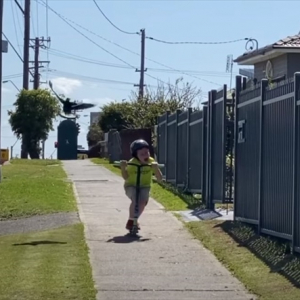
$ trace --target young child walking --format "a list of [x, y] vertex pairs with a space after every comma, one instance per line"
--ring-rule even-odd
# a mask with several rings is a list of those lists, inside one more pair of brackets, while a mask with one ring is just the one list
[[[126, 195], [131, 201], [129, 209], [129, 218], [126, 225], [126, 230], [131, 230], [133, 226], [134, 222], [134, 218], [136, 195], [136, 185], [138, 168], [134, 165], [130, 165], [127, 163], [138, 165], [146, 165], [141, 168], [140, 182], [139, 201], [139, 217], [140, 217], [149, 201], [149, 197], [152, 181], [152, 175], [154, 174], [159, 182], [162, 180], [162, 174], [159, 168], [158, 164], [150, 155], [149, 149], [149, 145], [145, 140], [140, 139], [133, 142], [130, 147], [132, 157], [129, 162], [125, 161], [121, 161], [121, 168], [122, 176], [125, 181], [124, 186]], [[150, 164], [151, 166], [145, 166]], [[140, 227], [138, 224], [138, 230]]]

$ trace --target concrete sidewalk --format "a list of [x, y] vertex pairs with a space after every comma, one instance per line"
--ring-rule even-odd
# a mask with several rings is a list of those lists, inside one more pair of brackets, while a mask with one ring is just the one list
[[234, 277], [218, 262], [216, 258], [186, 231], [181, 223], [170, 213], [166, 213], [158, 203], [151, 200], [141, 220], [141, 240], [137, 241], [124, 237], [127, 233], [124, 227], [128, 217], [129, 200], [125, 196], [123, 189], [123, 180], [106, 169], [96, 165], [87, 160], [64, 161], [64, 167], [69, 177], [75, 184], [77, 192], [80, 217], [85, 226], [87, 243], [90, 249], [90, 258], [93, 270], [93, 275], [98, 292], [97, 299], [102, 300], [186, 300], [190, 299], [197, 300], [203, 299], [236, 300], [254, 299]]

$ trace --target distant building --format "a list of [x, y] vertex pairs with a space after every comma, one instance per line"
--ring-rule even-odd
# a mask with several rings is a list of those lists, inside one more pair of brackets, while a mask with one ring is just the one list
[[90, 125], [92, 125], [96, 123], [98, 123], [100, 116], [100, 112], [91, 112], [90, 115]]

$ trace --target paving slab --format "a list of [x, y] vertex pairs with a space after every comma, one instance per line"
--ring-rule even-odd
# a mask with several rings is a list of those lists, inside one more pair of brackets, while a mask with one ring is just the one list
[[97, 290], [97, 299], [102, 300], [187, 300], [191, 299], [198, 300], [204, 299], [219, 300], [248, 300], [257, 298], [248, 292], [238, 280], [232, 276], [228, 270], [184, 228], [183, 224], [170, 212], [166, 212], [162, 206], [155, 201], [151, 199], [141, 219], [141, 238], [137, 240], [126, 236], [125, 224], [128, 217], [129, 201], [125, 195], [122, 178], [114, 174], [105, 168], [94, 164], [88, 160], [79, 160], [77, 161], [65, 161], [64, 166], [69, 178], [74, 184], [78, 202], [80, 219], [85, 225], [85, 235], [90, 251], [90, 259], [93, 271], [93, 276]]

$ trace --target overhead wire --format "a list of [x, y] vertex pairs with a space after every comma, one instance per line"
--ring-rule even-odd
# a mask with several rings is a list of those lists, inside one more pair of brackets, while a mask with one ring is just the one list
[[147, 39], [161, 43], [173, 45], [185, 44], [204, 45], [215, 45], [228, 44], [235, 43], [247, 40], [249, 40], [249, 38], [244, 38], [232, 40], [226, 41], [219, 41], [207, 42], [195, 41], [177, 42], [173, 42], [167, 41], [146, 36], [146, 40]]
[[[136, 67], [135, 67], [124, 60], [120, 58], [114, 54], [107, 50], [80, 31], [75, 27], [65, 18], [60, 14], [53, 9], [48, 5], [47, 4], [48, 9], [49, 9], [60, 18], [74, 30], [92, 43], [101, 49], [105, 52], [112, 56], [118, 60], [121, 61], [127, 65], [134, 69], [136, 69]], [[42, 3], [45, 7], [46, 5], [46, 4], [43, 0], [39, 0], [39, 3]]]
[[[61, 19], [78, 33], [84, 37], [98, 47], [115, 58], [124, 63], [132, 68], [136, 70], [137, 68], [130, 64], [124, 60], [115, 55], [101, 46], [83, 33], [76, 28], [70, 23], [68, 19], [57, 12], [52, 8], [48, 5], [48, 8]], [[38, 1], [43, 5], [46, 6], [45, 2], [42, 0], [35, 0]], [[165, 82], [164, 81], [154, 77], [157, 80], [165, 84], [169, 84]], [[72, 23], [74, 23], [73, 21]], [[153, 79], [153, 76], [152, 77]]]
[[[131, 50], [107, 39], [92, 31], [88, 29], [74, 21], [56, 12], [51, 8], [49, 7], [50, 11], [51, 10], [63, 20], [69, 24], [73, 28], [75, 27], [68, 23], [71, 23], [88, 32], [110, 43], [115, 45], [120, 48], [127, 51], [140, 57], [142, 55], [141, 54]], [[152, 59], [145, 57], [148, 60], [156, 64], [164, 67], [173, 71], [177, 71], [177, 72], [190, 77], [209, 83], [214, 85], [221, 86], [220, 84], [215, 82], [204, 79], [203, 78], [182, 72], [177, 69], [171, 67]]]
[[39, 37], [39, 6], [37, 2], [36, 3], [36, 16], [37, 30], [37, 37]]
[[31, 18], [32, 29], [34, 37], [37, 37], [36, 33], [34, 20], [33, 15], [33, 8], [34, 7], [30, 6], [30, 13], [31, 17], [30, 20]]
[[[12, 1], [11, 2], [12, 15], [14, 26], [16, 38], [17, 43], [19, 39], [19, 36], [17, 30], [16, 21], [15, 14], [14, 5]], [[21, 54], [22, 53], [20, 45], [18, 43], [18, 47]]]
[[112, 22], [106, 15], [102, 10], [98, 4], [96, 0], [93, 0], [94, 3], [100, 12], [107, 21], [116, 29], [121, 32], [125, 34], [132, 35], [141, 34], [138, 32], [132, 32], [126, 31], [121, 29]]
[[[24, 62], [22, 57], [21, 56], [15, 48], [8, 38], [3, 31], [2, 34], [4, 36], [8, 43], [16, 54], [23, 64], [23, 62]], [[29, 70], [29, 74], [30, 73], [33, 78], [34, 76], [33, 74], [32, 71]]]
[[49, 71], [50, 72], [56, 72], [54, 73], [62, 74], [68, 76], [75, 76], [84, 80], [90, 81], [94, 81], [106, 83], [111, 84], [118, 84], [123, 85], [121, 84], [128, 85], [134, 85], [134, 83], [125, 81], [121, 81], [108, 79], [99, 78], [95, 77], [87, 76], [80, 74], [73, 73], [50, 68]]
[[[129, 66], [125, 65], [106, 62], [101, 61], [84, 57], [73, 54], [56, 49], [51, 49], [50, 52], [53, 55], [64, 58], [82, 62], [87, 63], [109, 67], [124, 69], [131, 69]], [[168, 69], [151, 68], [147, 68], [148, 71], [156, 72], [175, 73], [180, 73], [184, 72], [188, 73], [192, 73], [196, 75], [199, 74], [203, 76], [214, 77], [227, 77], [231, 75], [225, 72], [210, 71], [206, 71], [184, 70], [180, 70], [176, 71]]]

